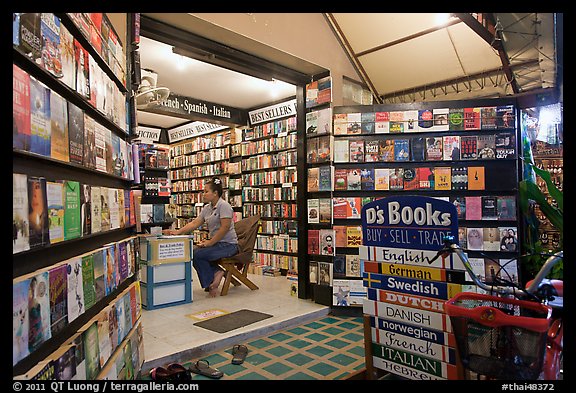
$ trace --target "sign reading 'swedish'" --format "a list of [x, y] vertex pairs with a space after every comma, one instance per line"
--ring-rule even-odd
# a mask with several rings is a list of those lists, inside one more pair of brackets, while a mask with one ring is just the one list
[[394, 196], [370, 202], [363, 207], [361, 213], [363, 237], [363, 245], [411, 249], [432, 250], [436, 251], [440, 249], [443, 243], [443, 238], [448, 235], [457, 236], [457, 221], [452, 218], [457, 216], [456, 207], [449, 202], [429, 197], [413, 196]]

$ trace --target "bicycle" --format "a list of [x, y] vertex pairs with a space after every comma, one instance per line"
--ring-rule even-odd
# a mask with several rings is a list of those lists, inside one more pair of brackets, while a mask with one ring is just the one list
[[488, 294], [462, 292], [449, 299], [445, 304], [446, 313], [450, 318], [460, 359], [464, 369], [489, 379], [538, 380], [557, 380], [562, 378], [563, 325], [562, 320], [563, 298], [563, 281], [546, 279], [553, 266], [563, 259], [563, 250], [549, 255], [534, 279], [528, 282], [525, 289], [509, 280], [500, 280], [498, 285], [493, 285], [482, 282], [474, 272], [465, 252], [455, 241], [453, 237], [445, 237], [443, 246], [433, 259], [453, 253], [457, 254], [474, 283]]

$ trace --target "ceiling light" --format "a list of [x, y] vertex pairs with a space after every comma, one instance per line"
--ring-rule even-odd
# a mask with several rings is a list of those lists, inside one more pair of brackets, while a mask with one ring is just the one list
[[435, 20], [436, 25], [439, 26], [446, 24], [451, 17], [450, 13], [436, 13]]

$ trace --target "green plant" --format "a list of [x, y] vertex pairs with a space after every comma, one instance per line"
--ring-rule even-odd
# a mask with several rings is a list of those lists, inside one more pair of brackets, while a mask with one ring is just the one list
[[[540, 239], [539, 232], [539, 227], [540, 223], [534, 212], [534, 204], [537, 204], [542, 212], [550, 222], [560, 233], [559, 243], [554, 251], [563, 249], [563, 192], [558, 189], [553, 182], [549, 172], [539, 168], [533, 162], [530, 144], [526, 136], [523, 140], [524, 148], [524, 180], [520, 181], [519, 188], [520, 208], [524, 221], [524, 226], [523, 249], [525, 254], [536, 254], [549, 252], [549, 248], [544, 248]], [[532, 276], [537, 273], [543, 263], [543, 259], [537, 255], [523, 259], [524, 267], [527, 273]], [[557, 264], [549, 275], [550, 278], [563, 278], [563, 264]], [[549, 203], [547, 195], [539, 188], [536, 182], [536, 177], [540, 177], [545, 183], [547, 191], [554, 203]]]

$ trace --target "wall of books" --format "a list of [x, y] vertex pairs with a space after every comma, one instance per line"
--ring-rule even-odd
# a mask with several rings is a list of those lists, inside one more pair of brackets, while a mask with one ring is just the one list
[[94, 379], [102, 376], [101, 371], [115, 366], [116, 375], [129, 379], [136, 377], [144, 360], [137, 332], [139, 325], [139, 288], [134, 279], [136, 272], [137, 240], [134, 236], [135, 213], [130, 184], [134, 177], [132, 162], [132, 147], [128, 140], [125, 57], [121, 42], [106, 15], [101, 13], [69, 14], [35, 13], [14, 13], [13, 19], [13, 377], [60, 379]]
[[[506, 272], [494, 265], [500, 260], [506, 260], [519, 253], [517, 196], [519, 179], [518, 154], [517, 111], [513, 100], [477, 100], [411, 104], [332, 107], [332, 124], [321, 127], [316, 122], [326, 116], [319, 111], [307, 112], [307, 164], [308, 202], [308, 255], [321, 255], [331, 251], [330, 265], [322, 264], [332, 279], [363, 276], [362, 262], [358, 257], [358, 246], [363, 243], [360, 227], [360, 213], [363, 205], [381, 197], [393, 195], [426, 195], [452, 202], [458, 210], [460, 244], [467, 249], [482, 278], [490, 281], [502, 276], [518, 282], [519, 274], [515, 261], [506, 265]], [[352, 295], [365, 296], [354, 283], [343, 284], [337, 280], [341, 292], [349, 295], [340, 304], [347, 305], [356, 303]], [[309, 263], [312, 276], [321, 275], [315, 263]], [[334, 295], [340, 292], [330, 280]], [[324, 133], [323, 129], [332, 130], [332, 135]], [[341, 294], [333, 297], [333, 301], [342, 298]]]

